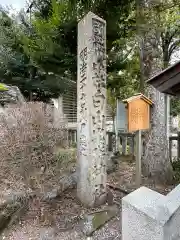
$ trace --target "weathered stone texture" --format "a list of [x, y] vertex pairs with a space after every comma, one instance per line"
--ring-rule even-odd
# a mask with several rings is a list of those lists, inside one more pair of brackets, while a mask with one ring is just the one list
[[123, 198], [122, 203], [122, 240], [176, 240], [180, 239], [180, 185], [171, 192], [166, 196], [160, 194], [145, 187], [142, 187], [130, 194]]
[[92, 13], [90, 12], [79, 22], [78, 27], [78, 77], [77, 92], [78, 96], [77, 101], [78, 106], [77, 115], [77, 121], [78, 127], [77, 132], [78, 162], [79, 179], [77, 189], [78, 196], [83, 203], [90, 206], [98, 205], [104, 202], [106, 197], [106, 121], [106, 22]]

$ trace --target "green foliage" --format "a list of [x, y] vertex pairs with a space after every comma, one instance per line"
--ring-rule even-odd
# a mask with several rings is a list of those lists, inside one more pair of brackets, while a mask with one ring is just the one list
[[[149, 1], [146, 5], [145, 1], [137, 1], [137, 33], [140, 51], [141, 65], [141, 78], [143, 87], [145, 87], [145, 81], [150, 77], [151, 77], [149, 73], [154, 71], [151, 69], [152, 61], [157, 61], [156, 65], [159, 65], [158, 68], [166, 68], [170, 63], [175, 52], [178, 51], [179, 46], [180, 34], [179, 30], [180, 28], [180, 21], [179, 9], [180, 5], [178, 1], [165, 0], [167, 1]], [[147, 42], [147, 40], [150, 48], [144, 49], [144, 41]]]
[[0, 83], [0, 92], [3, 92], [8, 90], [6, 86], [5, 85]]
[[161, 38], [162, 42], [163, 56], [164, 68], [168, 67], [168, 66], [173, 55], [179, 49], [180, 45], [180, 23], [179, 6], [174, 5], [176, 6], [173, 7], [165, 10], [160, 13], [160, 26]]
[[[42, 68], [46, 72], [51, 72], [58, 75], [63, 76], [65, 72], [69, 69], [71, 69], [70, 65], [72, 60], [70, 52], [68, 48], [68, 43], [63, 39], [65, 35], [61, 32], [65, 30], [67, 31], [71, 24], [69, 21], [68, 26], [64, 26], [67, 20], [67, 9], [68, 7], [66, 3], [64, 2], [59, 3], [53, 0], [52, 3], [52, 11], [50, 16], [46, 19], [39, 17], [34, 17], [32, 21], [32, 26], [31, 35], [25, 35], [22, 33], [23, 48], [27, 55], [29, 55], [34, 63], [38, 66]], [[73, 30], [69, 29], [70, 32], [73, 36]], [[73, 39], [71, 37], [71, 42]]]
[[[180, 4], [176, 1], [172, 3], [172, 0], [167, 0], [163, 7], [161, 4], [156, 10], [159, 14], [159, 32], [161, 40], [161, 46], [163, 54], [163, 68], [167, 68], [169, 66], [174, 54], [180, 50], [180, 17], [179, 12], [180, 8]], [[175, 116], [177, 116], [180, 112], [180, 101], [177, 97], [172, 97], [170, 103], [170, 115]], [[167, 8], [169, 7], [167, 6], [173, 6], [171, 7]]]
[[139, 92], [139, 77], [140, 73], [139, 60], [136, 49], [138, 48], [134, 48], [133, 54], [123, 63], [123, 67], [118, 71], [110, 73], [109, 72], [108, 79], [108, 88], [112, 89], [113, 90], [115, 95], [118, 99], [122, 100], [129, 97], [138, 92]]
[[66, 86], [67, 79], [61, 78], [54, 74], [50, 74], [46, 72], [31, 61], [30, 57], [24, 50], [25, 45], [23, 45], [22, 31], [26, 35], [28, 31], [28, 25], [24, 16], [23, 24], [16, 23], [13, 19], [9, 17], [7, 13], [2, 9], [0, 12], [0, 50], [0, 73], [1, 81], [8, 84], [17, 85], [20, 89], [24, 96], [29, 99], [31, 95], [37, 100], [46, 101], [50, 98], [59, 96], [64, 90]]
[[180, 160], [179, 159], [177, 160], [172, 162], [172, 166], [174, 173], [174, 179], [176, 183], [178, 182], [179, 184], [180, 180]]
[[76, 149], [74, 148], [70, 149], [66, 149], [60, 148], [58, 152], [57, 154], [56, 152], [56, 155], [57, 167], [61, 167], [62, 169], [62, 167], [68, 171], [68, 170], [72, 171], [72, 169], [74, 169], [76, 162]]
[[113, 91], [109, 89], [107, 89], [107, 103], [109, 107], [110, 113], [114, 121], [115, 118], [116, 112], [116, 97]]
[[[76, 80], [77, 70], [77, 26], [78, 22], [88, 11], [92, 11], [107, 21], [107, 50], [108, 58], [107, 68], [109, 76], [108, 79], [108, 88], [112, 89], [116, 88], [118, 91], [116, 95], [120, 94], [126, 90], [127, 83], [127, 79], [119, 76], [118, 72], [125, 69], [127, 65], [127, 60], [129, 49], [127, 52], [127, 38], [131, 38], [134, 33], [134, 1], [117, 0], [113, 2], [109, 0], [87, 1], [74, 1], [70, 0], [64, 1], [48, 0], [40, 1], [36, 0], [33, 5], [30, 24], [28, 19], [28, 15], [21, 13], [20, 17], [21, 21], [18, 25], [12, 19], [8, 18], [9, 24], [9, 31], [3, 30], [4, 36], [3, 40], [8, 39], [9, 45], [4, 40], [4, 49], [9, 49], [10, 55], [7, 59], [7, 51], [3, 60], [4, 71], [1, 76], [4, 78], [4, 82], [14, 84], [20, 87], [21, 90], [27, 97], [34, 93], [38, 95], [38, 99], [45, 99], [53, 96], [57, 96], [67, 88], [67, 82], [71, 79]], [[129, 85], [130, 87], [132, 76], [128, 83], [127, 91], [130, 95]], [[120, 91], [115, 87], [120, 85]]]
[[171, 98], [170, 104], [171, 102], [170, 109], [170, 115], [172, 116], [176, 116], [180, 114], [180, 99], [176, 97], [172, 97], [174, 98]]
[[68, 74], [74, 80], [76, 80], [77, 58], [77, 28], [78, 20], [80, 19], [90, 10], [102, 17], [107, 21], [107, 35], [108, 67], [108, 73], [120, 69], [122, 64], [122, 59], [117, 56], [123, 55], [119, 52], [125, 47], [116, 43], [116, 42], [120, 37], [124, 39], [129, 33], [128, 28], [132, 27], [133, 20], [130, 14], [133, 7], [133, 1], [110, 1], [106, 0], [92, 1], [78, 1], [74, 2], [69, 0], [70, 1], [45, 1], [45, 5], [34, 9], [34, 17], [32, 23], [32, 32], [31, 36], [23, 36], [24, 45], [24, 49], [27, 54], [30, 55], [34, 62], [39, 66], [46, 70], [57, 74], [60, 76]]
[[[4, 82], [19, 86], [24, 95], [28, 97], [34, 92], [39, 100], [44, 100], [52, 97], [56, 97], [66, 89], [67, 89], [69, 80], [76, 80], [77, 72], [77, 25], [79, 20], [90, 10], [107, 21], [107, 73], [108, 71], [107, 86], [116, 97], [122, 99], [126, 98], [140, 91], [140, 65], [138, 53], [138, 46], [136, 38], [136, 21], [135, 0], [96, 0], [98, 1], [90, 0], [67, 0], [63, 1], [51, 0], [34, 0], [31, 10], [31, 22], [29, 21], [30, 13], [20, 13], [20, 22], [17, 22], [8, 16], [7, 12], [1, 10], [0, 21], [0, 75]], [[155, 5], [147, 15], [148, 23], [145, 27], [157, 26], [160, 34], [162, 45], [164, 61], [164, 66], [168, 64], [173, 53], [178, 49], [179, 19], [177, 12], [178, 10], [178, 5], [168, 8], [172, 3], [168, 0], [162, 5]], [[158, 24], [152, 16], [157, 15], [159, 16]]]

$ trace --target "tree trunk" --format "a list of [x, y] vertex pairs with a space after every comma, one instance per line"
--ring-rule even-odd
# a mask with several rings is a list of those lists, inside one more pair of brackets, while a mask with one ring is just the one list
[[[146, 90], [147, 90], [147, 96], [152, 100], [154, 104], [151, 110], [151, 126], [146, 135], [145, 136], [144, 146], [142, 160], [142, 170], [144, 175], [160, 180], [168, 180], [168, 177], [172, 175], [169, 172], [171, 168], [168, 152], [168, 144], [166, 132], [165, 109], [165, 98], [163, 93], [161, 93], [151, 86], [148, 86]], [[152, 14], [150, 18], [152, 22], [144, 23], [143, 26], [138, 26], [140, 36], [143, 36], [143, 40], [140, 44], [141, 48], [141, 56], [140, 61], [143, 61], [141, 72], [142, 77], [145, 81], [155, 74], [161, 71], [162, 67], [163, 60], [162, 53], [159, 46], [159, 37], [157, 25], [157, 16], [148, 9], [149, 7], [146, 2], [146, 5], [144, 0], [137, 0], [137, 12], [142, 13], [137, 15], [142, 18], [143, 11], [146, 11], [146, 14]], [[137, 21], [138, 25], [141, 21]]]
[[136, 0], [137, 2], [137, 12], [136, 16], [137, 24], [137, 38], [139, 53], [140, 74], [139, 92], [143, 93], [145, 92], [145, 86], [144, 71], [143, 54], [144, 44], [143, 33], [141, 27], [142, 26], [144, 21], [143, 20], [143, 8], [141, 6], [141, 0]]

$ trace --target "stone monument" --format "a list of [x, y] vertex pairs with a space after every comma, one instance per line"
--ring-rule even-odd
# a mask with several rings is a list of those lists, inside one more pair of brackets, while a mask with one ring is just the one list
[[106, 199], [106, 120], [106, 22], [91, 12], [90, 12], [78, 23], [78, 69], [77, 92], [77, 138], [78, 160], [78, 164], [79, 178], [77, 188], [77, 194], [82, 203], [88, 206], [94, 206], [101, 205]]

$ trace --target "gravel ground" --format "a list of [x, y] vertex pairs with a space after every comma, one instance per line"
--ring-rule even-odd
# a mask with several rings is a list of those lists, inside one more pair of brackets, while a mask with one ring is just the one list
[[[119, 211], [118, 215], [94, 233], [92, 237], [87, 237], [82, 233], [81, 229], [81, 225], [79, 223], [81, 218], [85, 213], [89, 213], [100, 209], [90, 209], [84, 208], [76, 198], [76, 191], [74, 190], [63, 193], [65, 194], [60, 198], [46, 204], [42, 203], [37, 199], [32, 200], [29, 204], [29, 210], [25, 216], [20, 220], [20, 222], [6, 230], [0, 239], [7, 240], [86, 240], [117, 240], [121, 239], [121, 200], [124, 194], [118, 191], [113, 191], [114, 198], [116, 203], [119, 203]], [[108, 176], [108, 183], [117, 186], [130, 190], [134, 190], [135, 188], [134, 182], [135, 164], [123, 161], [120, 165], [118, 170]], [[143, 177], [142, 184], [161, 193], [165, 194], [171, 190], [174, 186], [155, 185], [153, 182]]]
[[[66, 192], [62, 199], [58, 199], [52, 203], [46, 204], [40, 203], [39, 209], [37, 208], [31, 208], [19, 223], [9, 229], [3, 236], [2, 240], [62, 240], [85, 240], [83, 239], [92, 240], [101, 239], [103, 240], [120, 239], [121, 233], [121, 210], [119, 207], [119, 214], [101, 228], [94, 233], [92, 237], [87, 237], [81, 232], [82, 226], [79, 220], [85, 213], [93, 212], [100, 209], [86, 209], [76, 200], [75, 195], [75, 191], [70, 192]], [[45, 211], [46, 217], [44, 218], [39, 214], [42, 209]], [[32, 202], [30, 206], [32, 207]]]

